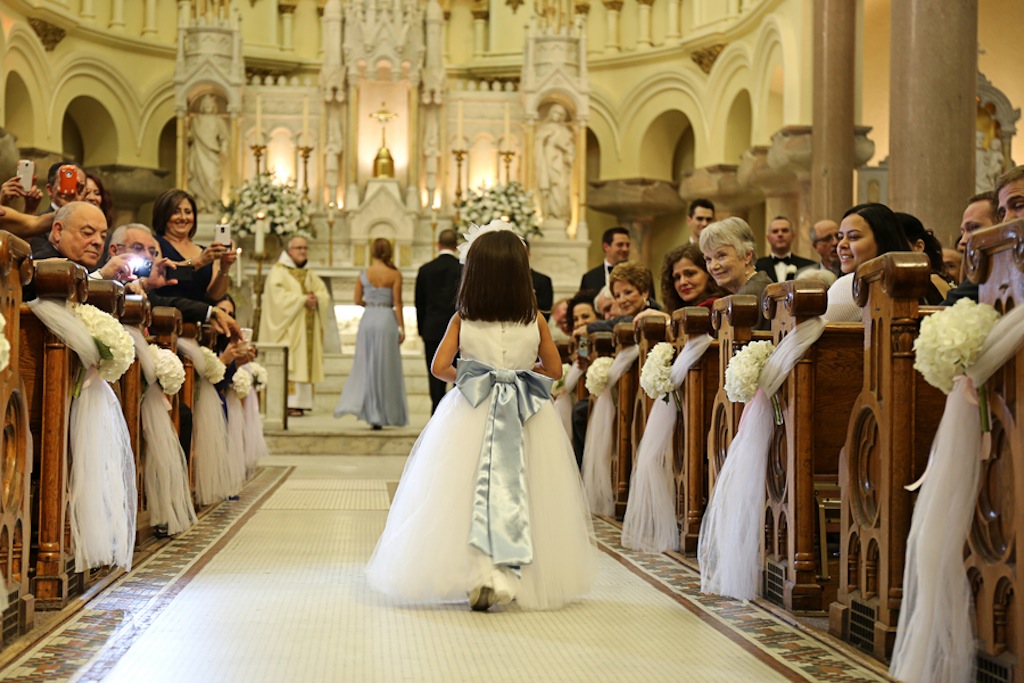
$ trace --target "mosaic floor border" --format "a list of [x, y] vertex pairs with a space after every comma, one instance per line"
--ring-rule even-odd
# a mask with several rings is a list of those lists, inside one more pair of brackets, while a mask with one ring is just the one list
[[286, 467], [264, 467], [246, 486], [238, 500], [221, 503], [205, 515], [196, 526], [170, 542], [108, 588], [67, 621], [48, 634], [34, 647], [0, 671], [0, 680], [21, 683], [51, 683], [55, 681], [99, 681], [117, 659], [147, 627], [165, 605], [187, 585], [190, 578], [234, 533], [241, 525], [286, 478], [293, 468]]
[[699, 573], [667, 555], [642, 553], [629, 550], [620, 545], [621, 527], [595, 516], [594, 527], [598, 542], [602, 549], [666, 592], [672, 595], [683, 605], [708, 616], [721, 632], [737, 634], [772, 659], [807, 680], [835, 683], [859, 683], [891, 680], [879, 670], [873, 670], [849, 659], [858, 655], [845, 648], [835, 647], [802, 629], [787, 623], [755, 604], [701, 593]]

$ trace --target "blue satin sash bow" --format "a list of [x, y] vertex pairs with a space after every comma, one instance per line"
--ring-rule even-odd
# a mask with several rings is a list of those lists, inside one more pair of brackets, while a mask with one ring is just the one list
[[533, 372], [496, 369], [479, 361], [463, 359], [458, 362], [456, 385], [472, 406], [477, 407], [490, 396], [490, 404], [478, 466], [469, 543], [492, 558], [493, 564], [508, 567], [518, 573], [520, 566], [531, 563], [533, 559], [523, 454], [523, 426], [550, 398], [553, 380]]

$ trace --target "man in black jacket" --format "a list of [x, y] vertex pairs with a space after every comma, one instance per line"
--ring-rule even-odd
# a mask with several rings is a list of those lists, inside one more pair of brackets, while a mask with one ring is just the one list
[[791, 250], [792, 243], [795, 237], [790, 220], [784, 216], [776, 216], [769, 224], [766, 236], [772, 254], [758, 259], [755, 263], [756, 270], [766, 273], [773, 282], [780, 282], [790, 280], [794, 280], [798, 271], [803, 268], [818, 265], [814, 261], [794, 255]]
[[430, 372], [432, 359], [456, 310], [456, 300], [461, 274], [461, 266], [456, 250], [457, 236], [454, 230], [445, 229], [438, 236], [438, 256], [419, 269], [415, 284], [415, 301], [418, 331], [424, 342], [429, 387], [432, 404], [431, 414], [436, 410], [447, 389], [446, 383], [434, 377]]
[[599, 291], [608, 285], [608, 275], [614, 266], [629, 260], [630, 252], [630, 233], [625, 227], [614, 227], [605, 231], [602, 236], [602, 249], [604, 253], [604, 260], [601, 264], [587, 272], [582, 277], [579, 289]]

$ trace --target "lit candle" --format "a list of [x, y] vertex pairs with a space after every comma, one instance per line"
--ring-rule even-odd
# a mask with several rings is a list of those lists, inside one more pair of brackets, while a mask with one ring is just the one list
[[258, 145], [262, 145], [263, 140], [262, 125], [262, 110], [261, 95], [257, 94], [256, 101], [255, 127], [256, 143]]
[[302, 145], [309, 147], [309, 99], [308, 95], [304, 97], [303, 106], [302, 135]]
[[460, 100], [457, 104], [457, 132], [456, 149], [463, 149], [462, 145], [463, 135], [463, 102]]
[[507, 150], [511, 149], [510, 142], [510, 110], [509, 103], [506, 102], [504, 106], [504, 141], [505, 149]]
[[255, 227], [255, 241], [254, 250], [256, 258], [262, 258], [264, 254], [264, 246], [265, 234], [268, 228], [267, 222], [264, 212], [257, 213], [257, 219]]
[[242, 249], [237, 247], [236, 251], [237, 259], [236, 257], [235, 272], [235, 280], [236, 288], [240, 288], [242, 284], [242, 263], [241, 259]]

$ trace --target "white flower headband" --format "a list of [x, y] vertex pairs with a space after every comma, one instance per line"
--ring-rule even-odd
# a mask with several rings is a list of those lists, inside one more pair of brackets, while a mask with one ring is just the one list
[[470, 224], [469, 232], [463, 233], [464, 242], [458, 246], [459, 257], [460, 263], [465, 264], [469, 250], [473, 241], [481, 235], [489, 232], [510, 231], [515, 234], [526, 244], [524, 239], [510, 222], [500, 219], [496, 219], [484, 226], [479, 226], [475, 224]]

